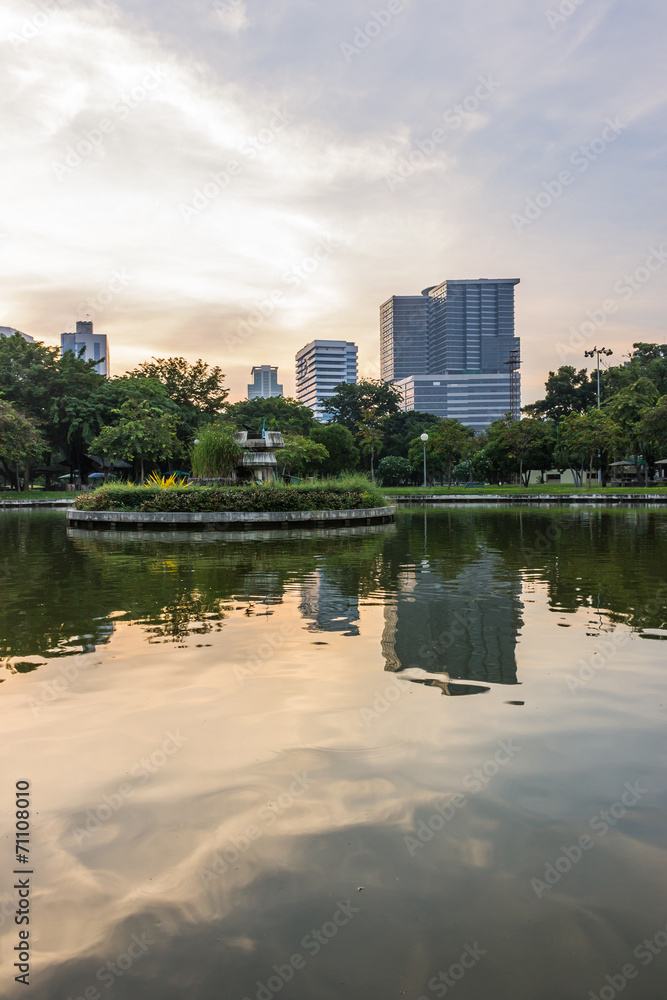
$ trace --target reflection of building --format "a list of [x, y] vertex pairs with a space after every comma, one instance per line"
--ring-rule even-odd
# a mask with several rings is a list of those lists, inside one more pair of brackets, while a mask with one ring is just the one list
[[444, 580], [436, 570], [414, 569], [399, 579], [397, 602], [385, 608], [385, 625], [382, 641], [387, 670], [399, 671], [411, 668], [454, 679], [505, 684], [517, 684], [515, 648], [521, 620], [520, 583], [504, 578], [499, 556], [484, 548], [480, 555], [452, 580]]
[[296, 355], [296, 398], [310, 408], [318, 420], [326, 421], [331, 418], [326, 409], [326, 404], [333, 394], [336, 386], [342, 383], [357, 383], [357, 347], [354, 343], [338, 340], [315, 340], [302, 348]]
[[248, 384], [248, 399], [283, 397], [283, 386], [278, 383], [278, 368], [266, 365], [252, 367], [251, 374], [254, 383]]
[[83, 350], [82, 358], [87, 361], [94, 360], [99, 374], [110, 376], [110, 362], [108, 341], [106, 335], [93, 334], [93, 321], [76, 321], [76, 333], [61, 333], [61, 353], [64, 354], [68, 351], [72, 351], [77, 355]]
[[340, 632], [349, 636], [359, 636], [359, 606], [357, 598], [343, 595], [338, 587], [322, 573], [321, 569], [304, 577], [301, 589], [301, 599], [299, 610], [305, 620], [309, 622], [308, 630], [318, 632]]
[[517, 417], [519, 410], [519, 341], [514, 334], [514, 288], [520, 279], [448, 280], [424, 290], [420, 296], [393, 296], [380, 307], [381, 343], [381, 378], [393, 382], [402, 390], [405, 410], [428, 412], [444, 418], [454, 418], [475, 429], [482, 429], [512, 409]]

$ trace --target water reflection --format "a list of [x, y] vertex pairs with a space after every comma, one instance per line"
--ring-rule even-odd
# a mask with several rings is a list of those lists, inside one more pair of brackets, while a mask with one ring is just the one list
[[[49, 1000], [101, 995], [116, 1000], [234, 1000], [435, 997], [432, 978], [455, 966], [467, 945], [485, 952], [455, 987], [459, 1000], [549, 1000], [596, 995], [633, 955], [634, 946], [664, 930], [667, 883], [663, 648], [666, 517], [649, 511], [447, 509], [401, 513], [395, 527], [326, 534], [225, 539], [68, 534], [61, 514], [0, 515], [0, 634], [8, 664], [0, 723], [10, 755], [8, 786], [23, 777], [33, 784], [39, 868], [34, 995]], [[573, 693], [566, 681], [585, 652], [622, 633], [613, 658]], [[15, 902], [0, 892], [0, 972], [11, 983]], [[658, 956], [635, 983], [640, 1000], [662, 995], [664, 971]], [[569, 867], [558, 860], [585, 833], [594, 845]], [[560, 879], [538, 896], [532, 883], [558, 862]], [[646, 792], [620, 812], [613, 805], [637, 782]], [[603, 835], [590, 824], [604, 811], [616, 820]], [[9, 838], [13, 818], [5, 808], [2, 835]]]

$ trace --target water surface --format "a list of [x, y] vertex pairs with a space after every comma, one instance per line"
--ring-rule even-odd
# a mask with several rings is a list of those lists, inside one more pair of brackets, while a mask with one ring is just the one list
[[28, 995], [14, 981], [13, 801], [15, 781], [29, 779], [33, 804], [32, 995], [49, 1000], [89, 997], [164, 1000], [306, 1000], [458, 997], [462, 1000], [584, 1000], [613, 989], [634, 1000], [663, 997], [667, 968], [667, 877], [665, 841], [665, 684], [667, 624], [667, 514], [658, 508], [450, 508], [400, 511], [396, 526], [236, 537], [147, 536], [67, 530], [62, 512], [0, 512], [0, 697], [5, 756], [1, 789], [5, 873], [0, 909], [3, 996]]

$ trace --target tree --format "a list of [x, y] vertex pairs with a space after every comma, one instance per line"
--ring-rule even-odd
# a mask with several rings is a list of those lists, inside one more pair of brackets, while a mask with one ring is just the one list
[[306, 476], [311, 475], [320, 470], [329, 457], [329, 452], [325, 446], [311, 439], [298, 435], [288, 435], [285, 439], [285, 447], [279, 454], [279, 461], [283, 460], [283, 470], [288, 469], [296, 475]]
[[642, 378], [647, 378], [655, 385], [659, 396], [667, 394], [667, 345], [638, 342], [633, 345], [633, 350], [629, 356], [629, 360], [620, 365], [610, 367], [601, 373], [601, 381], [603, 389], [603, 399], [608, 399], [625, 389], [630, 387]]
[[543, 417], [557, 422], [572, 413], [582, 413], [596, 405], [596, 386], [585, 368], [578, 371], [573, 366], [561, 366], [556, 373], [550, 371], [545, 384], [546, 393], [545, 398], [523, 407], [523, 411], [532, 417]]
[[525, 485], [528, 485], [530, 474], [533, 468], [539, 468], [543, 471], [553, 465], [553, 450], [555, 441], [551, 427], [544, 421], [533, 418], [525, 418], [515, 422], [507, 417], [500, 421], [494, 422], [490, 430], [498, 445], [512, 462], [517, 463], [520, 481], [524, 483], [524, 467], [526, 470]]
[[410, 479], [413, 473], [413, 467], [411, 461], [407, 458], [393, 455], [382, 458], [378, 465], [377, 474], [383, 486], [398, 486]]
[[136, 369], [129, 373], [129, 377], [146, 377], [154, 380], [163, 386], [168, 397], [179, 407], [190, 408], [214, 418], [224, 407], [229, 391], [224, 385], [225, 376], [219, 366], [210, 366], [200, 358], [196, 363], [189, 363], [184, 357], [169, 357], [167, 358], [154, 358], [149, 361], [141, 363]]
[[[565, 460], [570, 467], [576, 483], [583, 486], [583, 467], [588, 464], [590, 484], [594, 465], [600, 455], [600, 462], [603, 456], [613, 451], [618, 442], [618, 430], [609, 416], [604, 410], [595, 409], [583, 414], [572, 414], [564, 420], [559, 438], [557, 455]], [[579, 472], [574, 466], [579, 465]]]
[[[620, 430], [623, 444], [630, 450], [634, 458], [635, 466], [639, 468], [639, 455], [645, 450], [644, 425], [643, 420], [644, 414], [653, 408], [657, 402], [659, 395], [658, 391], [654, 383], [646, 377], [641, 377], [635, 383], [620, 391], [609, 400], [605, 408], [607, 413]], [[648, 477], [648, 468], [646, 468], [646, 477]]]
[[667, 459], [667, 395], [660, 397], [655, 407], [645, 411], [642, 416], [641, 438], [648, 443], [653, 452]]
[[242, 459], [243, 449], [236, 441], [233, 428], [216, 422], [203, 428], [196, 443], [191, 450], [191, 460], [193, 476], [204, 478], [225, 478], [231, 476], [232, 472]]
[[332, 417], [334, 422], [342, 425], [355, 433], [364, 420], [364, 411], [372, 411], [379, 419], [390, 416], [399, 412], [402, 399], [400, 390], [394, 385], [378, 380], [362, 380], [357, 383], [343, 383], [335, 387], [334, 393], [327, 403], [327, 411]]
[[27, 490], [30, 480], [29, 467], [31, 462], [43, 451], [46, 443], [35, 421], [21, 413], [8, 402], [0, 400], [0, 470], [7, 481], [15, 480], [17, 490], [20, 489], [18, 470], [19, 465], [24, 465], [24, 485]]
[[117, 424], [105, 426], [89, 446], [93, 451], [112, 461], [121, 458], [131, 462], [138, 457], [140, 464], [140, 482], [144, 481], [144, 460], [159, 461], [172, 457], [178, 451], [178, 442], [176, 434], [176, 419], [145, 401], [126, 401], [115, 413], [118, 418]]
[[338, 475], [356, 470], [359, 464], [360, 456], [353, 434], [349, 429], [338, 424], [331, 423], [329, 424], [316, 424], [310, 434], [311, 440], [323, 445], [327, 449], [329, 456], [325, 464], [323, 471], [330, 475]]
[[383, 426], [387, 419], [387, 415], [381, 412], [381, 407], [370, 406], [361, 410], [361, 420], [356, 424], [357, 434], [362, 452], [370, 455], [370, 464], [371, 480], [375, 482], [374, 465], [375, 455], [381, 450], [384, 433]]
[[384, 428], [385, 434], [383, 445], [383, 455], [388, 456], [397, 456], [408, 457], [410, 443], [425, 432], [430, 434], [439, 424], [441, 419], [433, 414], [416, 411], [402, 411], [389, 416]]
[[272, 398], [259, 398], [249, 401], [243, 400], [228, 406], [222, 418], [224, 422], [231, 423], [255, 433], [261, 432], [263, 424], [268, 429], [274, 429], [281, 432], [308, 436], [317, 423], [311, 409], [295, 399], [287, 397], [274, 397]]

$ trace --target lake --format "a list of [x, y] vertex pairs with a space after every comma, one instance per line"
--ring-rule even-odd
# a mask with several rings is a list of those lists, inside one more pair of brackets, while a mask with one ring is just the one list
[[[28, 940], [31, 995], [44, 1000], [273, 1000], [391, 1000], [454, 996], [459, 1000], [662, 999], [667, 978], [667, 865], [665, 697], [667, 662], [667, 511], [645, 507], [461, 507], [400, 509], [394, 526], [239, 536], [148, 535], [68, 530], [62, 511], [0, 511], [0, 697], [4, 753], [0, 805], [4, 849], [0, 921], [3, 996], [24, 996], [14, 961]], [[14, 851], [16, 785], [29, 802], [29, 854]], [[22, 881], [29, 882], [28, 906], [16, 902]], [[17, 905], [30, 924], [15, 924]]]

